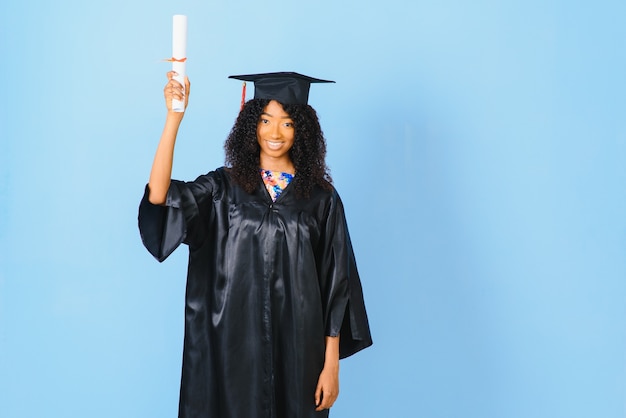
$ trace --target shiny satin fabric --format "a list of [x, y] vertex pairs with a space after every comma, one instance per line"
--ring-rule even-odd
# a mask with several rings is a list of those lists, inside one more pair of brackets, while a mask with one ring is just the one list
[[179, 412], [180, 418], [308, 418], [328, 416], [328, 411], [316, 412], [314, 402], [316, 384], [324, 363], [325, 335], [340, 336], [340, 357], [344, 358], [372, 344], [359, 278], [341, 201], [336, 192], [315, 188], [308, 199], [296, 199], [291, 182], [276, 202], [272, 201], [260, 178], [257, 190], [251, 195], [232, 182], [227, 169], [221, 168], [190, 182], [172, 181], [165, 206], [156, 206], [148, 203], [148, 187], [139, 207], [139, 228], [145, 246], [158, 261], [163, 261], [182, 243], [189, 245], [189, 263], [186, 288], [185, 333]]

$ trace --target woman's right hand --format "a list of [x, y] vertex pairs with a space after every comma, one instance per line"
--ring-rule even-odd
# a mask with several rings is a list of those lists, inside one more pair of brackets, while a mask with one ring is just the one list
[[165, 203], [170, 183], [172, 169], [174, 149], [178, 130], [185, 112], [174, 112], [172, 109], [172, 99], [185, 100], [185, 108], [187, 107], [190, 88], [189, 79], [185, 77], [186, 90], [183, 90], [183, 86], [177, 81], [172, 78], [177, 74], [172, 71], [167, 73], [168, 81], [164, 88], [164, 94], [167, 110], [168, 110], [164, 128], [159, 142], [150, 174], [149, 187], [150, 192], [149, 197], [149, 201], [154, 204], [161, 205]]
[[188, 77], [185, 77], [185, 86], [184, 90], [182, 84], [173, 78], [178, 73], [171, 71], [167, 73], [168, 81], [164, 88], [164, 95], [168, 112], [178, 113], [182, 116], [184, 112], [173, 112], [172, 107], [172, 99], [180, 100], [180, 101], [184, 100], [185, 108], [187, 108], [190, 90], [190, 83]]

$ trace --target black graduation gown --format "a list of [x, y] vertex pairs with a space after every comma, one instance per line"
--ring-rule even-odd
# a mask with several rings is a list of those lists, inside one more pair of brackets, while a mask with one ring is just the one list
[[232, 181], [227, 169], [221, 168], [189, 182], [172, 181], [164, 207], [149, 204], [147, 187], [139, 209], [139, 228], [144, 245], [159, 261], [163, 261], [183, 242], [189, 245], [189, 261], [186, 293], [185, 332], [179, 414], [181, 418], [304, 418], [328, 416], [328, 411], [314, 412], [314, 393], [324, 361], [325, 337], [340, 335], [340, 357], [344, 358], [372, 344], [359, 278], [341, 201], [336, 191], [316, 187], [308, 199], [297, 199], [290, 184], [276, 202], [272, 201], [259, 175], [259, 186], [253, 194], [248, 194]]

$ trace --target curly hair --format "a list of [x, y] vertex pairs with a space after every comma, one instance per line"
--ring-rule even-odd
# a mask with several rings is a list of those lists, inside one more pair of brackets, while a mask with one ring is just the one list
[[[320, 126], [317, 114], [313, 108], [307, 104], [283, 105], [283, 109], [288, 113], [294, 123], [295, 133], [294, 143], [289, 152], [289, 156], [295, 167], [296, 177], [293, 185], [298, 198], [307, 198], [315, 184], [325, 189], [332, 189], [332, 179], [325, 161], [326, 151], [326, 142]], [[247, 102], [239, 114], [231, 131], [225, 142], [226, 166], [230, 168], [232, 179], [248, 193], [253, 193], [259, 183], [260, 148], [257, 138], [257, 126], [262, 112], [270, 101], [263, 99], [254, 99]]]

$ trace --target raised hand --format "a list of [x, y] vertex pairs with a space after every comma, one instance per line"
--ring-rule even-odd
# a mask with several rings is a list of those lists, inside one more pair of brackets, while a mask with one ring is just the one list
[[183, 88], [182, 84], [177, 81], [173, 78], [176, 74], [173, 70], [167, 73], [168, 81], [164, 88], [164, 95], [168, 112], [173, 112], [172, 107], [172, 99], [180, 100], [180, 101], [184, 100], [185, 105], [185, 109], [187, 108], [190, 90], [190, 83], [188, 77], [185, 77], [185, 88]]

